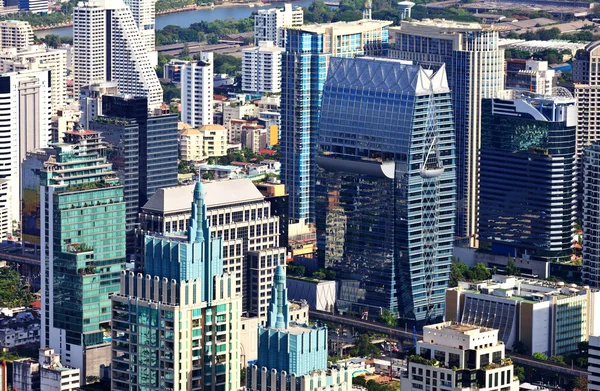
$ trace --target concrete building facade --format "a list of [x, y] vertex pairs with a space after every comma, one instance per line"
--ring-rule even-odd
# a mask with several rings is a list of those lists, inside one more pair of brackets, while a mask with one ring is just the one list
[[15, 48], [18, 50], [24, 50], [34, 44], [34, 36], [32, 28], [29, 22], [16, 20], [6, 20], [4, 21], [0, 21], [0, 49]]
[[282, 54], [285, 49], [278, 47], [271, 41], [260, 41], [258, 46], [242, 50], [242, 90], [249, 92], [266, 93], [277, 94], [281, 92], [281, 74]]
[[208, 125], [213, 123], [213, 93], [214, 89], [213, 80], [213, 52], [200, 52], [200, 61], [193, 61], [181, 66], [181, 120], [194, 128], [198, 128], [204, 125]]
[[254, 40], [254, 44], [257, 45], [262, 41], [269, 41], [280, 47], [284, 47], [286, 37], [286, 33], [285, 29], [291, 27], [302, 26], [304, 22], [302, 7], [293, 7], [292, 4], [284, 4], [284, 8], [273, 8], [266, 10], [259, 10], [255, 17]]

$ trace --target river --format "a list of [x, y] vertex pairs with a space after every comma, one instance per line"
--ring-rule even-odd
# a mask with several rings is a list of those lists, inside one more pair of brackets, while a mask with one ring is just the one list
[[[274, 3], [269, 5], [257, 7], [241, 6], [217, 7], [213, 9], [205, 8], [197, 10], [158, 15], [156, 18], [156, 30], [161, 29], [169, 25], [177, 25], [183, 27], [188, 27], [193, 23], [201, 21], [213, 21], [219, 19], [233, 18], [237, 20], [249, 17], [253, 11], [272, 8], [276, 6], [283, 5], [283, 3]], [[72, 36], [72, 27], [62, 27], [60, 28], [36, 31], [35, 35], [40, 38], [50, 34], [62, 36]], [[296, 5], [309, 7], [313, 0], [299, 0], [292, 3], [295, 7]]]

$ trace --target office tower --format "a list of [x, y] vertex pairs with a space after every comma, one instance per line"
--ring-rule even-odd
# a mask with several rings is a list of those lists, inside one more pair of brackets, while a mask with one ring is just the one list
[[181, 66], [181, 117], [182, 121], [196, 128], [213, 123], [213, 52], [200, 52], [200, 60], [191, 62]]
[[529, 354], [540, 352], [549, 356], [558, 355], [567, 355], [577, 350], [579, 343], [587, 340], [587, 336], [600, 333], [600, 324], [594, 320], [596, 306], [600, 303], [600, 292], [587, 286], [567, 285], [542, 280], [522, 277], [493, 275], [491, 280], [476, 282], [458, 282], [459, 286], [446, 290], [446, 320], [481, 327], [493, 327], [499, 330], [498, 339], [502, 341], [507, 348], [512, 348], [515, 342], [521, 342], [526, 348]]
[[576, 217], [576, 173], [575, 158], [577, 111], [574, 98], [566, 89], [557, 87], [558, 96], [518, 94], [512, 99], [484, 99], [482, 104], [480, 170], [479, 250], [504, 257], [509, 256], [547, 262], [571, 260], [573, 228]]
[[[212, 234], [223, 239], [223, 247], [224, 271], [232, 274], [235, 282], [235, 292], [243, 295], [242, 310], [244, 314], [261, 317], [266, 316], [274, 268], [285, 263], [286, 249], [279, 246], [280, 219], [271, 212], [271, 207], [249, 178], [205, 183], [205, 201]], [[140, 215], [140, 234], [168, 234], [186, 231], [189, 220], [193, 186], [188, 185], [159, 189], [154, 195], [142, 208]], [[137, 264], [136, 269], [144, 269], [144, 264]]]
[[337, 272], [339, 286], [337, 304], [340, 311], [362, 311], [366, 308], [375, 315], [387, 308], [405, 318], [423, 322], [442, 316], [444, 312], [444, 293], [450, 273], [456, 200], [455, 142], [450, 93], [444, 65], [435, 73], [404, 61], [379, 58], [364, 58], [348, 59], [332, 58], [323, 94], [318, 142], [316, 196], [318, 250], [321, 261]]
[[44, 166], [50, 155], [47, 149], [29, 152], [21, 165], [21, 184], [20, 188], [21, 210], [21, 237], [22, 241], [39, 248], [40, 240], [40, 223], [41, 219], [40, 190], [41, 180], [40, 173]]
[[179, 131], [179, 149], [180, 157], [182, 161], [198, 163], [206, 160], [210, 158], [225, 156], [227, 155], [227, 129], [220, 125], [204, 125], [199, 129], [195, 129], [185, 125], [183, 130]]
[[56, 114], [58, 110], [64, 107], [66, 102], [66, 76], [67, 72], [66, 63], [66, 53], [64, 50], [50, 49], [40, 45], [36, 45], [19, 51], [15, 48], [6, 49], [0, 52], [0, 72], [15, 72], [25, 70], [29, 70], [46, 69], [50, 70], [51, 108], [52, 115]]
[[117, 81], [119, 93], [146, 97], [149, 109], [160, 106], [162, 102], [162, 89], [155, 71], [151, 63], [143, 40], [136, 26], [131, 10], [120, 0], [111, 1], [107, 0], [92, 0], [74, 8], [74, 23], [73, 27], [74, 39], [74, 96], [78, 97], [81, 86], [103, 81]]
[[34, 44], [34, 36], [33, 31], [29, 22], [14, 20], [7, 20], [3, 21], [0, 21], [0, 49], [17, 48], [17, 50], [22, 50], [27, 48]]
[[125, 203], [123, 199], [123, 188], [105, 157], [105, 146], [98, 132], [77, 129], [66, 133], [64, 142], [56, 145], [41, 174], [41, 270], [42, 292], [41, 305], [42, 323], [41, 348], [54, 348], [66, 365], [81, 369], [81, 379], [100, 375], [100, 365], [108, 365], [110, 361], [110, 343], [104, 330], [110, 329], [111, 315], [109, 294], [119, 290], [119, 272], [125, 268]]
[[106, 95], [102, 98], [102, 115], [110, 118], [135, 120], [139, 126], [138, 135], [138, 143], [139, 159], [138, 163], [139, 173], [139, 205], [144, 205], [147, 201], [159, 188], [177, 185], [177, 157], [178, 153], [177, 132], [177, 126], [178, 118], [177, 114], [152, 113], [148, 115], [146, 109], [147, 105], [146, 98], [117, 95], [110, 96]]
[[394, 40], [395, 46], [388, 51], [390, 57], [413, 61], [424, 66], [434, 69], [446, 63], [449, 85], [452, 92], [453, 109], [456, 132], [457, 186], [457, 214], [455, 229], [459, 245], [467, 244], [472, 247], [477, 247], [477, 242], [478, 187], [480, 177], [477, 162], [479, 155], [481, 128], [481, 99], [486, 98], [495, 98], [497, 92], [504, 89], [504, 50], [499, 47], [498, 31], [492, 26], [486, 26], [475, 23], [465, 23], [440, 20], [426, 20], [422, 21], [401, 22], [401, 27], [390, 28], [390, 39]]
[[600, 218], [598, 211], [600, 203], [600, 143], [594, 142], [589, 146], [584, 148], [583, 163], [583, 202], [582, 225], [583, 230], [582, 241], [582, 279], [585, 284], [595, 288], [600, 288], [600, 232], [599, 228]]
[[256, 363], [248, 368], [247, 389], [253, 391], [325, 390], [348, 391], [352, 389], [352, 377], [348, 369], [343, 369], [339, 371], [327, 369], [328, 350], [327, 345], [327, 328], [323, 326], [312, 326], [290, 322], [288, 314], [290, 310], [285, 283], [285, 273], [282, 266], [278, 266], [275, 273], [266, 326], [258, 325], [258, 359]]
[[187, 232], [177, 235], [146, 236], [144, 240], [145, 250], [144, 275], [131, 272], [121, 272], [121, 289], [119, 293], [112, 295], [112, 334], [113, 340], [112, 367], [112, 391], [129, 390], [133, 387], [140, 388], [168, 389], [173, 391], [196, 390], [215, 390], [234, 391], [239, 388], [240, 376], [240, 341], [241, 295], [235, 292], [233, 275], [227, 273], [223, 274], [223, 239], [211, 234], [202, 185], [197, 181], [194, 190], [192, 209]]
[[20, 166], [29, 151], [47, 147], [50, 139], [50, 125], [51, 121], [50, 104], [51, 97], [50, 88], [50, 70], [37, 70], [5, 73], [0, 75], [0, 131], [4, 136], [0, 142], [0, 156], [3, 162], [0, 172], [0, 211], [2, 218], [0, 225], [0, 237], [5, 238], [15, 229], [14, 222], [20, 221], [20, 201], [21, 175]]
[[475, 326], [470, 326], [452, 322], [445, 322], [426, 326], [423, 330], [423, 339], [418, 341], [416, 345], [416, 355], [409, 358], [407, 371], [403, 373], [401, 380], [401, 389], [407, 391], [415, 391], [425, 388], [425, 384], [439, 384], [439, 387], [448, 388], [458, 391], [467, 391], [474, 388], [484, 391], [499, 389], [507, 391], [519, 391], [519, 381], [515, 375], [512, 361], [505, 356], [505, 345], [498, 341], [498, 330]]
[[18, 0], [19, 10], [26, 11], [33, 13], [48, 13], [48, 1], [44, 0]]
[[370, 20], [359, 21], [309, 25], [288, 29], [286, 44], [282, 62], [281, 129], [281, 182], [285, 184], [289, 194], [289, 217], [292, 222], [304, 219], [314, 222], [314, 203], [315, 159], [322, 90], [325, 80], [330, 57], [352, 57], [365, 54], [369, 50], [380, 46], [388, 41], [388, 27], [393, 22]]
[[262, 41], [269, 41], [280, 47], [284, 47], [286, 36], [286, 28], [302, 26], [304, 22], [302, 8], [298, 6], [292, 8], [292, 4], [285, 4], [283, 8], [273, 8], [266, 10], [259, 10], [255, 16], [254, 39], [254, 45], [258, 45]]
[[155, 0], [124, 0], [125, 3], [130, 10], [139, 32], [143, 47], [144, 47], [149, 57], [151, 65], [155, 68], [158, 63], [158, 54], [155, 50]]
[[507, 90], [524, 91], [545, 95], [551, 95], [556, 75], [554, 70], [548, 68], [548, 61], [542, 61], [519, 59], [506, 59], [506, 65], [505, 86]]
[[574, 84], [574, 92], [577, 103], [578, 113], [577, 136], [577, 151], [578, 159], [581, 159], [584, 148], [599, 139], [600, 133], [599, 129], [600, 125], [600, 112], [597, 107], [596, 99], [600, 91], [600, 69], [597, 68], [600, 61], [600, 40], [587, 45], [583, 51], [579, 51], [573, 63], [572, 72], [572, 76]]
[[89, 123], [94, 117], [102, 115], [102, 95], [113, 95], [118, 94], [117, 82], [108, 82], [107, 81], [94, 83], [81, 87], [78, 99], [81, 112], [81, 116], [80, 123], [85, 129], [89, 129]]
[[258, 46], [242, 50], [242, 89], [249, 92], [270, 93], [276, 94], [281, 92], [281, 60], [284, 49], [276, 46], [272, 41], [260, 41]]

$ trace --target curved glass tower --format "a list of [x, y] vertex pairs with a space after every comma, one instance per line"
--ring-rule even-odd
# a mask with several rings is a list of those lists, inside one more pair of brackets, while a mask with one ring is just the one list
[[316, 215], [319, 255], [326, 266], [335, 270], [339, 278], [338, 309], [342, 311], [369, 311], [376, 316], [385, 308], [409, 319], [423, 321], [441, 316], [444, 310], [444, 292], [449, 278], [456, 202], [455, 138], [450, 94], [443, 65], [436, 73], [405, 61], [376, 58], [332, 59], [327, 80], [324, 87], [317, 160]]

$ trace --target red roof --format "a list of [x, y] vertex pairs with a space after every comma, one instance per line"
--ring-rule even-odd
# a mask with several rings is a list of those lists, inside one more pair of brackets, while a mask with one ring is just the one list
[[41, 300], [37, 300], [32, 303], [31, 302], [31, 307], [35, 309], [41, 309]]
[[277, 152], [275, 150], [265, 149], [259, 151], [259, 154], [268, 155], [273, 155]]

